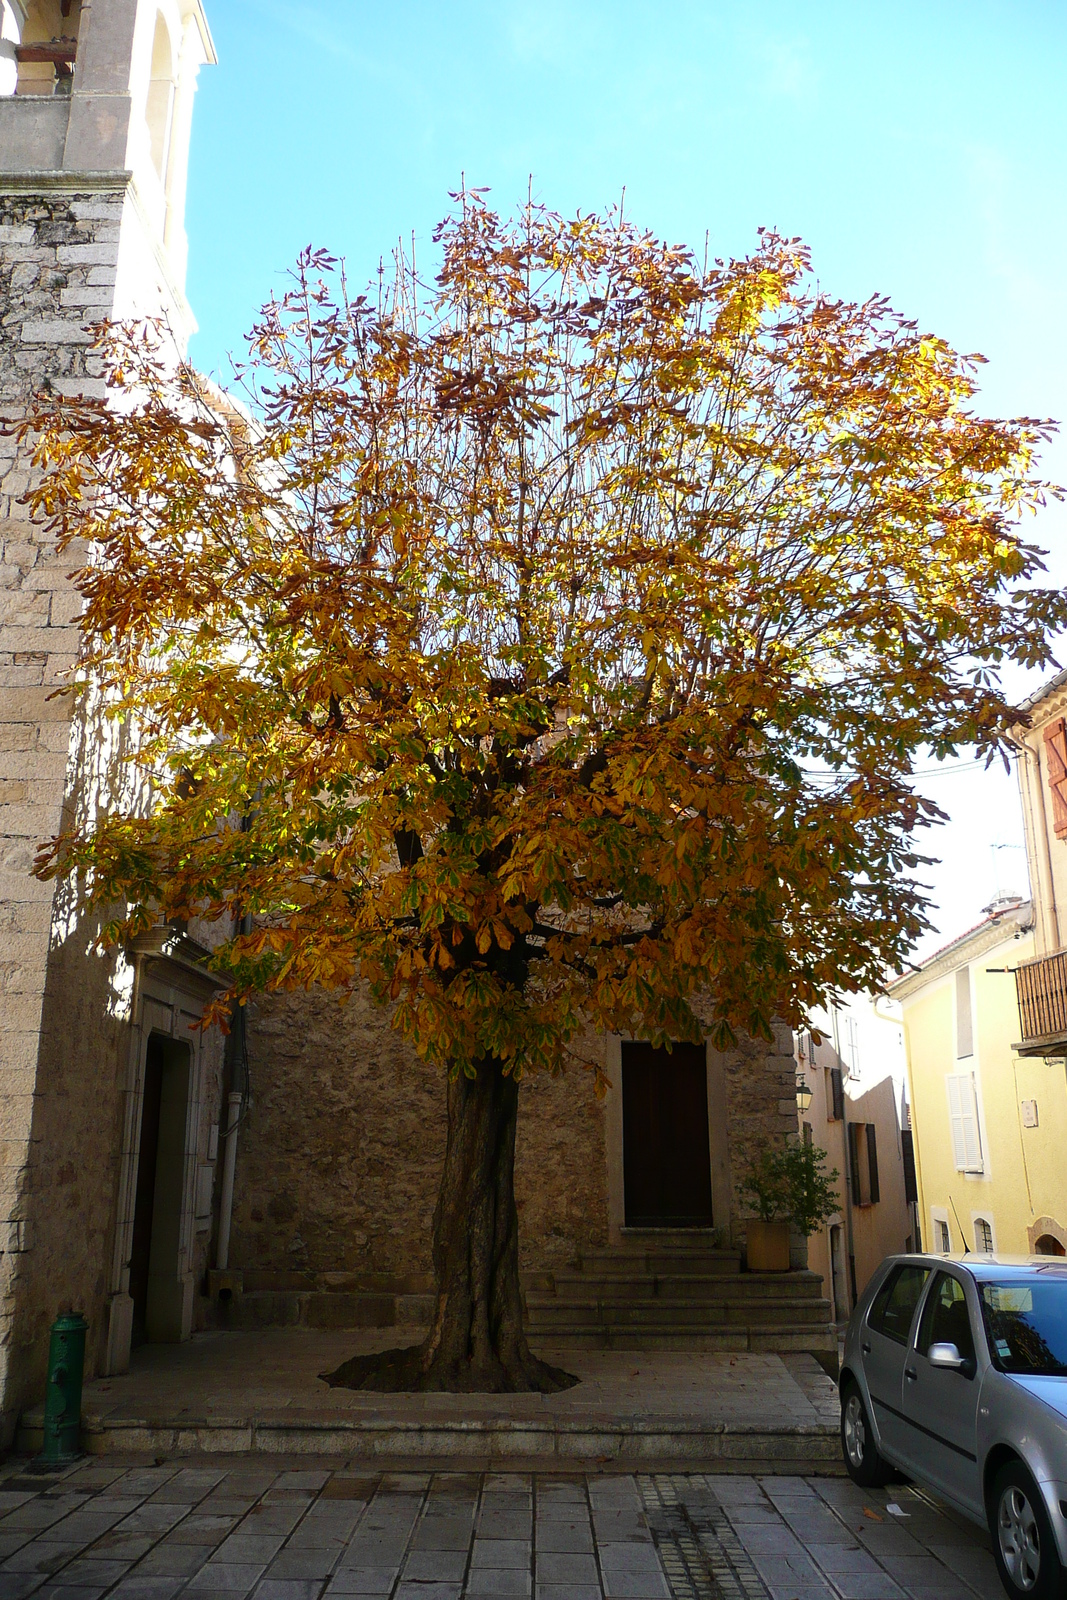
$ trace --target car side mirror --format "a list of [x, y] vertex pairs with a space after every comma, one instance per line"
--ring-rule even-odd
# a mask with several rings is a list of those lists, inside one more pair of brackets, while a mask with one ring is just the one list
[[928, 1359], [931, 1365], [937, 1367], [958, 1370], [963, 1366], [964, 1362], [955, 1343], [949, 1342], [934, 1342], [928, 1349]]
[[975, 1370], [973, 1362], [961, 1356], [956, 1344], [951, 1342], [935, 1342], [930, 1345], [927, 1358], [931, 1366], [944, 1369], [955, 1370], [967, 1377], [972, 1376]]

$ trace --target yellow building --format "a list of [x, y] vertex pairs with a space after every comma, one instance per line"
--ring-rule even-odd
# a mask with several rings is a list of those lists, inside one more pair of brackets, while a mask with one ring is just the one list
[[1030, 972], [1037, 952], [1033, 908], [1027, 901], [994, 905], [986, 919], [891, 985], [888, 993], [902, 1005], [923, 1247], [938, 1251], [995, 1251], [1012, 1254], [1064, 1254], [1067, 1243], [1067, 1083], [1062, 1055], [1036, 1053], [1033, 1041], [1024, 1037], [1017, 995], [1017, 975]]

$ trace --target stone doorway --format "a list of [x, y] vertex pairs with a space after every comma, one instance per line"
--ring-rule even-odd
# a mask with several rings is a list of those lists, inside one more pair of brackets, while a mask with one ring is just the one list
[[132, 1300], [132, 1344], [136, 1346], [147, 1341], [170, 1342], [183, 1338], [183, 1297], [180, 1281], [179, 1258], [185, 1173], [185, 1151], [191, 1069], [191, 1048], [156, 1031], [150, 1035], [146, 1049], [137, 1176], [129, 1272], [129, 1293]]
[[626, 1228], [711, 1228], [713, 1221], [711, 1164], [710, 1160], [706, 1053], [704, 1045], [676, 1043], [671, 1051], [631, 1040], [622, 1044], [623, 1163]]

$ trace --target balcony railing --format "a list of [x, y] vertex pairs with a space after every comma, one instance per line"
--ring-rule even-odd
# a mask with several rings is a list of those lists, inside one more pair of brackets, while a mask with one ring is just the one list
[[1035, 1047], [1039, 1046], [1067, 1048], [1067, 950], [1036, 959], [1018, 967], [1015, 972], [1018, 1005], [1024, 1053], [1041, 1053]]

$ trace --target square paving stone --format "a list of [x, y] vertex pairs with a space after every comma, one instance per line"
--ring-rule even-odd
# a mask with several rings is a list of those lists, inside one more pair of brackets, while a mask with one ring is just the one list
[[82, 1583], [86, 1585], [107, 1587], [115, 1583], [128, 1572], [131, 1562], [123, 1560], [97, 1560], [91, 1561], [84, 1558], [79, 1558], [63, 1569], [61, 1579], [64, 1584]]
[[23, 1597], [29, 1595], [39, 1582], [39, 1577], [27, 1574], [0, 1573], [0, 1600], [23, 1600]]
[[123, 1581], [111, 1591], [110, 1600], [174, 1600], [184, 1586], [184, 1581], [165, 1577], [132, 1576]]
[[267, 1576], [278, 1579], [306, 1579], [317, 1578], [323, 1583], [334, 1567], [339, 1552], [321, 1549], [291, 1550], [287, 1547], [271, 1561]]
[[239, 1531], [229, 1535], [219, 1544], [215, 1553], [215, 1560], [236, 1563], [258, 1563], [264, 1567], [274, 1558], [284, 1542], [281, 1535], [246, 1534]]
[[510, 1600], [516, 1596], [520, 1600], [531, 1595], [531, 1577], [529, 1571], [512, 1567], [495, 1569], [489, 1568], [471, 1569], [464, 1592], [465, 1600]]
[[428, 1516], [423, 1518], [416, 1528], [413, 1540], [413, 1549], [445, 1549], [466, 1551], [470, 1543], [472, 1532], [472, 1518], [437, 1516]]
[[460, 1600], [464, 1592], [461, 1585], [448, 1583], [410, 1584], [404, 1583], [397, 1589], [395, 1600]]
[[322, 1592], [322, 1581], [315, 1579], [276, 1579], [266, 1578], [254, 1590], [254, 1600], [317, 1600]]
[[197, 1544], [174, 1544], [165, 1542], [155, 1546], [138, 1564], [137, 1573], [162, 1578], [187, 1578], [205, 1564], [211, 1553], [210, 1547]]
[[842, 1573], [874, 1573], [881, 1570], [871, 1554], [857, 1545], [805, 1543], [805, 1549], [821, 1570], [829, 1574]]
[[529, 1569], [531, 1558], [531, 1546], [529, 1542], [519, 1539], [510, 1540], [491, 1538], [482, 1538], [480, 1534], [474, 1541], [471, 1560], [472, 1570], [488, 1567], [496, 1569]]
[[662, 1573], [653, 1574], [642, 1571], [630, 1572], [618, 1569], [603, 1572], [604, 1595], [609, 1600], [672, 1600], [671, 1592]]
[[409, 1583], [417, 1581], [462, 1582], [466, 1568], [467, 1550], [425, 1549], [412, 1551], [403, 1566], [403, 1580]]
[[193, 1577], [188, 1586], [189, 1593], [206, 1591], [210, 1595], [248, 1595], [264, 1572], [261, 1564], [246, 1564], [209, 1562]]
[[571, 1585], [545, 1584], [538, 1582], [535, 1588], [535, 1600], [602, 1600], [602, 1592], [598, 1582], [595, 1586], [585, 1585]]
[[3, 1572], [49, 1575], [68, 1562], [81, 1550], [81, 1545], [59, 1544], [42, 1540], [36, 1540], [25, 1545], [6, 1559], [3, 1565]]
[[599, 1582], [596, 1560], [594, 1554], [545, 1552], [538, 1555], [536, 1566], [538, 1582], [552, 1583], [593, 1584]]
[[326, 1596], [343, 1595], [390, 1595], [397, 1577], [397, 1566], [389, 1567], [367, 1567], [338, 1571], [330, 1580], [325, 1591]]
[[885, 1573], [881, 1572], [876, 1574], [835, 1574], [834, 1584], [843, 1600], [902, 1600], [905, 1591]]
[[557, 1523], [543, 1524], [539, 1523], [535, 1535], [535, 1548], [539, 1555], [543, 1552], [581, 1552], [592, 1551], [594, 1546], [592, 1531], [588, 1521], [561, 1521]]

